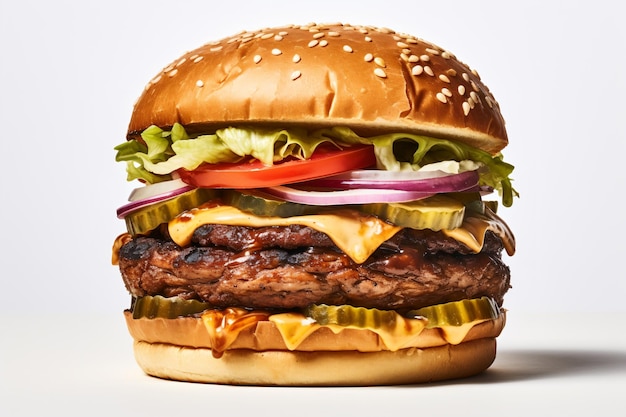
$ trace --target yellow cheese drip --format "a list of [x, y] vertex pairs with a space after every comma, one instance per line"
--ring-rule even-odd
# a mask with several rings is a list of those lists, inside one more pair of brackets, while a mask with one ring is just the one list
[[229, 308], [225, 310], [209, 310], [201, 315], [202, 319], [211, 341], [212, 351], [212, 355], [217, 358], [221, 357], [223, 353], [237, 338], [240, 332], [247, 328], [254, 326], [260, 321], [266, 321], [271, 313], [259, 311], [250, 312], [239, 308]]
[[449, 343], [454, 345], [458, 344], [462, 342], [469, 331], [476, 325], [487, 320], [483, 319], [481, 320], [477, 320], [463, 324], [458, 326], [446, 325], [440, 326], [441, 333], [444, 339]]
[[462, 224], [459, 228], [448, 230], [442, 230], [444, 234], [464, 244], [477, 253], [481, 251], [484, 243], [485, 233], [488, 231], [492, 231], [500, 237], [508, 254], [512, 256], [515, 252], [515, 239], [513, 233], [505, 222], [486, 206], [484, 214], [473, 213], [465, 217]]
[[329, 236], [332, 241], [345, 253], [357, 263], [362, 263], [384, 242], [392, 237], [403, 228], [391, 225], [373, 216], [363, 214], [353, 210], [338, 210], [332, 214], [323, 214], [296, 216], [287, 218], [260, 216], [245, 212], [231, 206], [213, 205], [206, 205], [186, 211], [169, 222], [169, 233], [172, 240], [180, 246], [186, 246], [190, 244], [193, 232], [199, 227], [205, 224], [219, 224], [235, 226], [248, 226], [255, 227], [300, 225], [310, 227]]
[[309, 336], [314, 332], [321, 327], [315, 320], [297, 313], [284, 313], [280, 314], [276, 314], [269, 317], [269, 321], [273, 322], [278, 329], [286, 345], [289, 350], [294, 350]]

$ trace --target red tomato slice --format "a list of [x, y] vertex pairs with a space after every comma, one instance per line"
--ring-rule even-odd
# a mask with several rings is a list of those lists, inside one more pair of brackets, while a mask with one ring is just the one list
[[269, 187], [315, 179], [352, 170], [374, 166], [376, 162], [374, 153], [373, 146], [360, 146], [343, 149], [319, 147], [308, 160], [292, 159], [282, 161], [270, 166], [264, 165], [259, 160], [252, 160], [241, 163], [204, 164], [192, 171], [182, 169], [178, 171], [182, 180], [186, 183], [197, 187], [208, 188], [231, 188], [244, 189]]

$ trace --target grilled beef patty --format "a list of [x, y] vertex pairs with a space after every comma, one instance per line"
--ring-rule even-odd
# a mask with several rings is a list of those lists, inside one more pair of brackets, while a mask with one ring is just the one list
[[164, 236], [136, 237], [123, 245], [119, 253], [119, 265], [126, 287], [133, 296], [160, 295], [202, 300], [219, 307], [235, 306], [265, 309], [285, 309], [302, 308], [314, 303], [347, 304], [372, 308], [406, 310], [466, 298], [491, 296], [500, 304], [509, 287], [510, 275], [508, 267], [501, 261], [502, 241], [489, 231], [482, 252], [475, 254], [463, 244], [440, 233], [427, 230], [404, 229], [384, 244], [363, 264], [357, 264], [337, 248], [327, 235], [305, 226], [282, 226], [257, 228], [240, 226], [206, 225], [196, 229], [191, 246], [183, 249]]

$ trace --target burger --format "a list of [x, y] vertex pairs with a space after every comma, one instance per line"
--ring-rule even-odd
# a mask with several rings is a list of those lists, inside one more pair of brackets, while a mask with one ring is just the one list
[[146, 374], [166, 379], [222, 384], [253, 385], [380, 385], [418, 383], [465, 377], [485, 371], [496, 358], [496, 339], [505, 325], [504, 295], [510, 287], [510, 273], [501, 256], [515, 253], [514, 235], [497, 213], [499, 206], [510, 206], [517, 194], [511, 183], [512, 166], [499, 153], [509, 142], [499, 105], [477, 73], [445, 49], [411, 35], [383, 28], [342, 24], [307, 24], [245, 31], [187, 52], [159, 72], [147, 85], [133, 108], [126, 139], [116, 149], [116, 161], [126, 162], [128, 179], [140, 183], [117, 213], [127, 228], [113, 243], [113, 257], [132, 300], [124, 315], [133, 342], [135, 359]]

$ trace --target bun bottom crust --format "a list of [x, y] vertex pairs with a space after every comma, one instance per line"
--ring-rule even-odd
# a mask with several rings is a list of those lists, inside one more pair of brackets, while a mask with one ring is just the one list
[[455, 345], [447, 345], [425, 348], [409, 348], [396, 351], [361, 352], [353, 351], [257, 351], [245, 349], [227, 350], [220, 359], [214, 358], [210, 348], [181, 347], [177, 345], [134, 341], [134, 352], [137, 363], [146, 374], [165, 379], [194, 382], [237, 385], [282, 386], [357, 386], [390, 385], [422, 383], [473, 376], [485, 370], [494, 362], [496, 354], [496, 337], [488, 337], [468, 341]]

